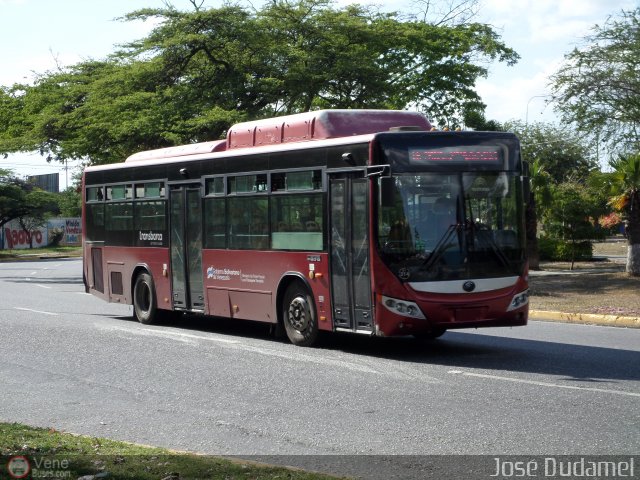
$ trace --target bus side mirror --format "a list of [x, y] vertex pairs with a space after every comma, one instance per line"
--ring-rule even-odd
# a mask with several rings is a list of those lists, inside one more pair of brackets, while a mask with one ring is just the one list
[[382, 177], [380, 180], [380, 202], [383, 207], [393, 207], [395, 204], [395, 193], [396, 189], [395, 180], [393, 177]]

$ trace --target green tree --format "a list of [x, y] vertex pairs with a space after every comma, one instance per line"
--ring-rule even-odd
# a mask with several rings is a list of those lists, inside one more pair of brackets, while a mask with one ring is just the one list
[[[0, 168], [0, 228], [12, 220], [18, 220], [22, 228], [28, 236], [32, 247], [30, 232], [36, 228], [42, 226], [48, 217], [59, 212], [58, 203], [59, 199], [58, 194], [46, 192], [15, 176], [12, 171]], [[0, 243], [0, 248], [4, 247]]]
[[60, 211], [60, 215], [63, 217], [81, 217], [82, 202], [82, 198], [78, 188], [70, 187], [58, 194], [57, 201], [58, 207]]
[[563, 183], [569, 181], [585, 181], [591, 171], [598, 168], [591, 144], [573, 129], [552, 124], [539, 122], [526, 124], [520, 121], [512, 121], [505, 124], [505, 129], [516, 133], [520, 139], [523, 159], [531, 164], [537, 160], [547, 173], [554, 183]]
[[26, 234], [29, 241], [30, 248], [33, 248], [33, 239], [31, 232], [45, 225], [48, 218], [55, 214], [59, 213], [58, 200], [58, 195], [54, 193], [45, 191], [38, 188], [35, 188], [25, 195], [25, 204], [27, 211], [25, 214], [18, 217], [18, 221], [22, 229]]
[[527, 247], [527, 255], [529, 262], [529, 267], [533, 270], [539, 270], [539, 264], [540, 258], [538, 244], [538, 223], [539, 211], [544, 212], [551, 202], [551, 185], [550, 176], [546, 171], [542, 165], [540, 159], [535, 159], [529, 166], [529, 172], [530, 192], [525, 211], [525, 220]]
[[[614, 172], [603, 172], [599, 170], [592, 170], [585, 182], [585, 187], [593, 199], [596, 207], [595, 214], [598, 218], [599, 224], [602, 220], [605, 223], [604, 217], [609, 217], [609, 222], [614, 218], [619, 218], [619, 216], [614, 210], [610, 202], [612, 189], [612, 185], [614, 181]], [[603, 237], [610, 233], [610, 228], [603, 228]]]
[[154, 18], [158, 25], [147, 37], [125, 46], [105, 60], [83, 62], [61, 71], [44, 74], [32, 85], [13, 85], [0, 93], [0, 153], [37, 150], [52, 160], [88, 158], [95, 164], [116, 162], [139, 150], [220, 138], [232, 122], [322, 108], [424, 108], [442, 127], [461, 125], [463, 112], [485, 108], [475, 90], [476, 79], [486, 75], [489, 61], [516, 62], [519, 55], [504, 45], [490, 26], [477, 23], [429, 23], [407, 18], [399, 13], [381, 13], [373, 7], [352, 5], [338, 9], [326, 0], [270, 1], [256, 11], [236, 5], [182, 12], [170, 7], [139, 10], [124, 17], [130, 21]]
[[[597, 168], [597, 163], [591, 152], [590, 145], [572, 129], [542, 122], [525, 123], [518, 120], [505, 123], [504, 128], [517, 134], [520, 139], [523, 160], [529, 163], [531, 192], [525, 213], [528, 257], [531, 269], [539, 269], [538, 224], [548, 210], [558, 209], [554, 202], [557, 198], [552, 195], [554, 186], [569, 182], [578, 182], [582, 184], [589, 178], [590, 173]], [[553, 234], [559, 234], [556, 229]]]
[[0, 228], [12, 220], [19, 218], [28, 214], [29, 208], [26, 199], [26, 195], [31, 189], [30, 185], [14, 176], [9, 172], [5, 170], [3, 175], [0, 172]]
[[466, 127], [479, 131], [505, 131], [505, 127], [495, 120], [487, 120], [483, 111], [476, 109], [472, 109], [464, 112], [463, 117], [463, 122]]
[[610, 162], [613, 169], [612, 193], [611, 204], [617, 210], [623, 213], [626, 224], [626, 232], [628, 247], [626, 270], [630, 275], [640, 276], [640, 154], [622, 156]]
[[640, 140], [640, 75], [638, 75], [638, 58], [640, 58], [640, 6], [634, 10], [624, 11], [617, 17], [609, 17], [603, 25], [594, 26], [591, 35], [587, 36], [583, 47], [575, 49], [565, 56], [565, 63], [551, 79], [557, 110], [562, 113], [566, 121], [575, 123], [581, 132], [597, 141], [608, 142], [611, 147], [620, 151], [638, 151]]
[[552, 187], [552, 207], [547, 209], [544, 216], [544, 228], [552, 237], [559, 238], [570, 243], [571, 249], [571, 270], [573, 267], [579, 242], [592, 240], [597, 236], [595, 220], [598, 208], [596, 199], [591, 196], [583, 184], [575, 182], [566, 182]]

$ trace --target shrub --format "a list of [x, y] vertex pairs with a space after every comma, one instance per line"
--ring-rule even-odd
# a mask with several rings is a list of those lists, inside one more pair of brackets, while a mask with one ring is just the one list
[[591, 260], [593, 252], [593, 247], [590, 241], [571, 242], [551, 237], [542, 237], [538, 239], [539, 256], [541, 260], [554, 261]]
[[54, 247], [58, 247], [60, 243], [64, 236], [64, 230], [62, 229], [56, 228], [54, 229], [53, 229], [51, 237], [48, 243], [49, 246]]

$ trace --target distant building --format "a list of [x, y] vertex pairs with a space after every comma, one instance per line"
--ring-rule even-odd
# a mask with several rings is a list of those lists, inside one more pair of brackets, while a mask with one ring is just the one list
[[51, 173], [53, 174], [48, 174], [29, 176], [28, 181], [43, 190], [50, 192], [59, 193], [59, 173]]

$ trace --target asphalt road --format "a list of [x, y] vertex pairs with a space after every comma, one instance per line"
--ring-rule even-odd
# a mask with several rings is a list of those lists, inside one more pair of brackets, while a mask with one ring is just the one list
[[377, 339], [346, 335], [325, 335], [319, 348], [305, 349], [270, 338], [264, 325], [191, 317], [169, 326], [144, 326], [131, 320], [131, 307], [106, 303], [83, 292], [79, 259], [0, 263], [0, 420], [209, 454], [252, 456], [268, 461], [369, 478], [392, 478], [391, 472], [405, 472], [396, 478], [426, 478], [412, 457], [378, 457], [382, 455], [485, 455], [638, 454], [640, 443], [640, 330], [532, 321], [528, 327], [450, 332], [434, 343], [420, 344], [408, 339]]

